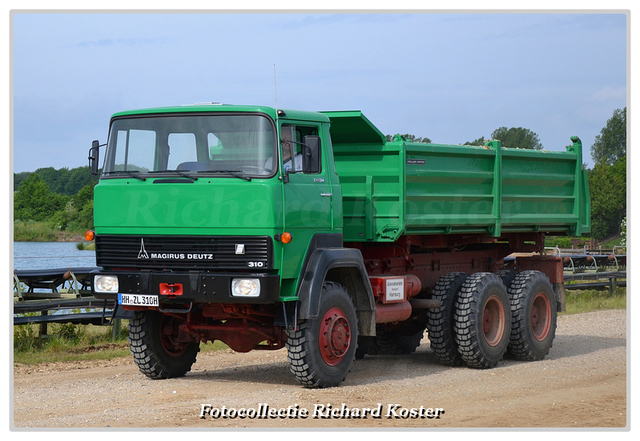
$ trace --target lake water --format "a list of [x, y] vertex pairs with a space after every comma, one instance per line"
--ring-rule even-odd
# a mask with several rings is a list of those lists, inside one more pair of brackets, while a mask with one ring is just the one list
[[14, 269], [22, 270], [64, 268], [73, 267], [96, 267], [95, 251], [81, 250], [77, 250], [75, 242], [13, 242]]

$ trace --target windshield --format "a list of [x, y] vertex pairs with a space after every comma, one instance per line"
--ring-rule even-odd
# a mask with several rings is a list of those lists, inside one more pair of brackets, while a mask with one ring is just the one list
[[184, 173], [215, 176], [234, 175], [264, 177], [275, 175], [275, 161], [271, 160], [275, 153], [276, 137], [273, 123], [266, 116], [253, 114], [220, 114], [206, 115], [183, 114], [172, 116], [154, 116], [119, 118], [114, 120], [110, 132], [103, 173], [108, 176], [155, 173]]

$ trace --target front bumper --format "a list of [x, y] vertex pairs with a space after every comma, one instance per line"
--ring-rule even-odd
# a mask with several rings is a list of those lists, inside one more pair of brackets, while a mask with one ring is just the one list
[[[197, 271], [190, 271], [174, 272], [141, 270], [143, 271], [107, 271], [97, 270], [92, 273], [92, 293], [96, 298], [117, 300], [119, 294], [137, 294], [160, 295], [160, 302], [177, 303], [183, 302], [204, 303], [233, 303], [256, 304], [272, 304], [278, 302], [280, 290], [280, 276], [261, 273], [212, 273]], [[239, 278], [245, 279], [249, 278], [260, 280], [260, 293], [257, 297], [233, 296], [231, 290], [232, 281]], [[106, 293], [96, 292], [93, 281], [96, 275], [118, 276], [118, 293]]]

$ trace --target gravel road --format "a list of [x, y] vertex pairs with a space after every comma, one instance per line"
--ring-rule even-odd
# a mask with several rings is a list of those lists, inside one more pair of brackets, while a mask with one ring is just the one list
[[559, 317], [556, 340], [548, 357], [541, 361], [528, 363], [505, 359], [494, 369], [478, 370], [461, 367], [452, 368], [439, 365], [425, 338], [415, 354], [404, 356], [378, 356], [356, 361], [346, 381], [341, 387], [319, 390], [301, 388], [289, 373], [285, 350], [242, 354], [226, 352], [200, 354], [191, 372], [179, 379], [151, 381], [138, 372], [131, 358], [106, 361], [55, 363], [32, 366], [14, 365], [13, 428], [125, 428], [142, 427], [199, 428], [264, 427], [278, 428], [339, 427], [373, 428], [380, 427], [458, 428], [501, 427], [594, 427], [621, 428], [627, 426], [627, 353], [626, 310], [613, 310]]

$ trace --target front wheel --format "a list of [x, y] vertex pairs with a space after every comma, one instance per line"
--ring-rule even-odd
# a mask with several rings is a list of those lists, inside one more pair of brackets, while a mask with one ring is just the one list
[[154, 379], [164, 379], [184, 376], [191, 368], [199, 351], [199, 344], [192, 336], [181, 331], [178, 326], [184, 321], [174, 316], [166, 315], [156, 311], [148, 310], [146, 311], [136, 311], [134, 316], [129, 325], [129, 337], [130, 351], [139, 370], [148, 377]]
[[358, 334], [356, 314], [354, 306], [347, 292], [341, 285], [331, 282], [327, 282], [323, 285], [318, 314], [316, 318], [304, 320], [295, 331], [287, 331], [287, 340], [286, 344], [291, 371], [299, 382], [306, 387], [314, 388], [333, 387], [344, 381], [352, 365], [356, 351]]

